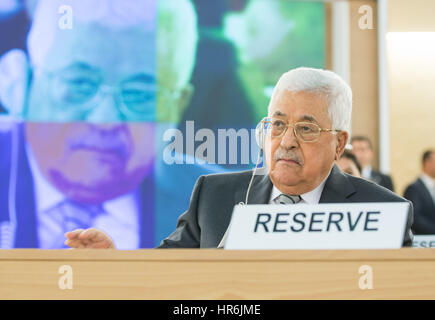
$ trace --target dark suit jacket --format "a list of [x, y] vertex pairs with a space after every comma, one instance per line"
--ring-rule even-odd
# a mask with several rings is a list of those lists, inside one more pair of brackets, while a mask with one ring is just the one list
[[390, 176], [382, 173], [376, 170], [372, 169], [371, 174], [370, 180], [394, 192], [394, 188], [392, 180]]
[[[252, 175], [252, 171], [246, 171], [237, 173], [208, 175], [199, 177], [194, 188], [189, 209], [179, 217], [176, 230], [166, 239], [161, 242], [160, 248], [217, 248], [229, 224], [234, 205], [244, 201], [248, 185]], [[401, 202], [408, 201], [369, 181], [344, 174], [335, 164], [326, 182], [319, 203], [382, 202]], [[268, 175], [256, 175], [250, 191], [248, 204], [265, 204], [269, 202], [272, 184]], [[413, 219], [413, 213], [412, 204], [410, 204], [406, 229], [403, 246], [412, 246], [412, 237], [411, 227]]]
[[[11, 205], [15, 206], [17, 225], [13, 246], [15, 248], [39, 248], [39, 236], [37, 231], [36, 210], [33, 179], [25, 149], [24, 128], [22, 124], [16, 126], [16, 151], [14, 162], [12, 164], [13, 136], [13, 124], [10, 130], [0, 130], [0, 224], [10, 220], [9, 214]], [[140, 199], [138, 204], [141, 211], [139, 224], [140, 228], [140, 248], [149, 248], [154, 246], [154, 204], [155, 192], [154, 179], [152, 175], [144, 180], [140, 187]], [[16, 182], [15, 193], [15, 201], [11, 203], [9, 197], [11, 191], [10, 186]], [[17, 175], [15, 181], [11, 181], [11, 170], [15, 165]]]
[[414, 221], [412, 229], [415, 234], [435, 234], [435, 205], [433, 200], [428, 190], [421, 179], [419, 177], [415, 182], [409, 185], [406, 189], [404, 193], [404, 197], [412, 202], [414, 207]]

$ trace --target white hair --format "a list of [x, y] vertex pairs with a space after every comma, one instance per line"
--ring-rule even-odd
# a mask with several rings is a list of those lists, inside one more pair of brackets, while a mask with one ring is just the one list
[[301, 67], [288, 71], [281, 76], [273, 91], [272, 97], [269, 104], [269, 112], [273, 102], [276, 97], [282, 90], [286, 90], [294, 92], [304, 92], [324, 94], [326, 98], [329, 117], [332, 123], [332, 129], [350, 132], [351, 126], [352, 100], [352, 91], [348, 84], [338, 75], [331, 71], [312, 68]]
[[53, 43], [56, 39], [57, 34], [61, 31], [59, 24], [61, 18], [65, 13], [60, 9], [68, 7], [71, 9], [71, 15], [74, 23], [91, 23], [95, 22], [101, 25], [119, 29], [139, 25], [143, 26], [148, 32], [156, 29], [156, 18], [157, 12], [156, 5], [154, 0], [94, 0], [90, 1], [76, 0], [38, 0], [32, 13], [32, 25], [27, 38], [27, 44], [32, 65], [42, 64]]
[[32, 20], [32, 25], [28, 35], [27, 42], [31, 64], [35, 65], [42, 64], [53, 43], [56, 39], [57, 33], [61, 31], [58, 25], [62, 14], [59, 10], [63, 6], [70, 6], [72, 10], [73, 21], [83, 23], [96, 23], [114, 29], [119, 29], [137, 26], [141, 26], [145, 31], [156, 32], [158, 40], [157, 54], [160, 55], [170, 51], [171, 62], [180, 76], [179, 82], [184, 84], [189, 82], [194, 66], [197, 42], [197, 22], [195, 10], [190, 0], [166, 0], [162, 1], [152, 0], [93, 0], [89, 1], [81, 0], [28, 0], [27, 7]]

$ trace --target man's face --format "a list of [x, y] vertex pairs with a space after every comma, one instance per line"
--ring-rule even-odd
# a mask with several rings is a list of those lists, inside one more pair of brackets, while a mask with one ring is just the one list
[[359, 141], [357, 140], [352, 142], [352, 150], [355, 155], [363, 168], [367, 166], [368, 165], [370, 165], [373, 159], [373, 152], [370, 147], [368, 142], [366, 141]]
[[117, 30], [96, 24], [84, 24], [76, 23], [73, 30], [57, 32], [53, 43], [42, 64], [34, 67], [26, 118], [31, 121], [57, 122], [76, 121], [108, 122], [129, 121], [154, 121], [156, 117], [155, 113], [156, 95], [156, 49], [155, 32], [151, 30], [147, 31], [139, 27], [133, 27]]
[[424, 172], [434, 179], [435, 179], [435, 153], [432, 153], [429, 158], [425, 161], [424, 168]]
[[355, 163], [351, 160], [349, 158], [341, 157], [337, 162], [338, 167], [344, 172], [357, 177], [361, 177], [359, 170]]
[[100, 203], [129, 192], [136, 188], [153, 167], [155, 131], [155, 123], [139, 123], [91, 124], [83, 122], [67, 123], [37, 123], [31, 122], [26, 124], [26, 138], [34, 154], [40, 169], [45, 178], [54, 186], [70, 199], [86, 203]]
[[[321, 183], [329, 173], [335, 160], [339, 158], [344, 149], [347, 138], [347, 132], [342, 132], [335, 135], [328, 132], [321, 132], [316, 142], [305, 142], [298, 139], [294, 134], [293, 128], [289, 127], [284, 135], [277, 137], [267, 136], [265, 145], [266, 159], [272, 182], [282, 193], [297, 195], [311, 191]], [[298, 122], [309, 122], [317, 124], [322, 128], [331, 129], [332, 124], [329, 118], [325, 96], [304, 92], [295, 93], [287, 90], [282, 90], [277, 96], [270, 108], [269, 115], [289, 121], [292, 125]]]
[[155, 62], [156, 56], [154, 34], [137, 28], [132, 28], [125, 30], [114, 30], [94, 24], [90, 25], [81, 25], [77, 23], [74, 28], [56, 39], [42, 66], [36, 66], [30, 90], [28, 109], [28, 119], [39, 121], [26, 123], [26, 137], [34, 154], [40, 169], [47, 180], [64, 194], [73, 200], [90, 203], [100, 203], [133, 190], [151, 170], [155, 152]]

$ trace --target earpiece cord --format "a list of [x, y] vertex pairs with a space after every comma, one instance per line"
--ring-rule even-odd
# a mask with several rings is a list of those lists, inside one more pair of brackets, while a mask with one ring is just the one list
[[[260, 159], [261, 153], [262, 153], [262, 149], [260, 147], [258, 154], [256, 165], [253, 171], [253, 173], [250, 180], [247, 191], [245, 201], [245, 203], [243, 204], [247, 205], [248, 203], [248, 199], [250, 190], [255, 176], [255, 174], [257, 170]], [[242, 204], [244, 203], [239, 203]]]

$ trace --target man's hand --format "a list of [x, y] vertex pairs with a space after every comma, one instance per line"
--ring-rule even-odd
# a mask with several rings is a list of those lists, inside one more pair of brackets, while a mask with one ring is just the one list
[[107, 234], [100, 230], [93, 228], [87, 229], [77, 229], [70, 232], [65, 233], [65, 236], [68, 238], [65, 242], [65, 244], [72, 248], [87, 248], [110, 249], [116, 249], [114, 244], [111, 238]]

